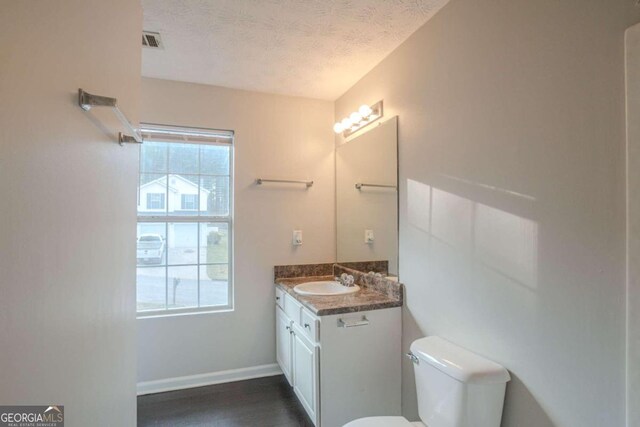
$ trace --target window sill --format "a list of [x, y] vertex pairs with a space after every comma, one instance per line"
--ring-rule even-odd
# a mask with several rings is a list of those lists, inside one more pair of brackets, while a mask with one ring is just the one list
[[136, 319], [139, 320], [160, 318], [177, 317], [199, 315], [212, 315], [224, 313], [229, 313], [234, 311], [234, 308], [225, 306], [220, 308], [210, 309], [186, 310], [173, 312], [161, 311], [162, 312], [154, 311], [138, 313], [137, 312]]

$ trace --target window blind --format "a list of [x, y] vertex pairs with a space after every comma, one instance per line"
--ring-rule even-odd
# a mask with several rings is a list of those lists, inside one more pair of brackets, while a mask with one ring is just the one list
[[209, 129], [205, 128], [164, 126], [160, 125], [143, 123], [140, 127], [140, 132], [144, 140], [160, 142], [177, 142], [201, 144], [232, 145], [234, 135], [233, 131]]

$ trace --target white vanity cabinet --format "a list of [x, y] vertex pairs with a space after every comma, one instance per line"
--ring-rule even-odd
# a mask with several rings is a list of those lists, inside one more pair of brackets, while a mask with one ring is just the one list
[[280, 288], [276, 288], [276, 322], [277, 360], [300, 402], [317, 427], [340, 427], [351, 420], [367, 416], [400, 415], [401, 409], [400, 395], [401, 391], [401, 307], [351, 313], [317, 316]]
[[279, 307], [276, 310], [276, 349], [277, 361], [290, 385], [293, 385], [292, 380], [292, 346], [290, 333], [291, 329], [291, 322], [290, 320]]
[[292, 337], [292, 360], [293, 382], [293, 388], [296, 395], [314, 423], [318, 426], [318, 402], [319, 398], [318, 394], [319, 370], [319, 346], [313, 343], [307, 339], [303, 331], [294, 323]]
[[316, 426], [320, 425], [318, 421], [319, 379], [319, 345], [312, 330], [317, 327], [317, 319], [297, 301], [278, 288], [276, 288], [276, 335], [277, 361], [299, 400]]

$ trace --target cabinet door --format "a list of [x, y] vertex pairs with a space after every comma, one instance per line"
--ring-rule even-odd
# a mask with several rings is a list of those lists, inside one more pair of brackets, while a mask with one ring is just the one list
[[291, 322], [290, 320], [279, 307], [276, 307], [276, 337], [277, 361], [289, 383], [289, 384], [293, 385], [292, 380], [292, 345]]
[[293, 387], [295, 392], [314, 424], [318, 425], [317, 419], [318, 409], [318, 375], [319, 371], [318, 366], [319, 360], [318, 347], [314, 345], [308, 340], [297, 326], [294, 326], [293, 343]]

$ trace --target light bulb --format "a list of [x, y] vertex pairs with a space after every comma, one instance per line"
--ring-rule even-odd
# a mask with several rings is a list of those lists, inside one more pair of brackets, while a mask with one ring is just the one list
[[358, 112], [353, 112], [350, 116], [350, 120], [351, 120], [353, 124], [359, 124], [362, 119], [363, 119], [362, 115]]
[[371, 116], [372, 111], [371, 107], [365, 104], [361, 106], [360, 106], [358, 111], [361, 116], [365, 118], [367, 118], [370, 114]]
[[334, 132], [338, 134], [342, 133], [344, 131], [344, 127], [343, 126], [340, 122], [336, 122], [333, 127]]
[[351, 127], [352, 123], [352, 122], [349, 118], [345, 118], [341, 121], [341, 125], [342, 125], [344, 129], [347, 129]]

